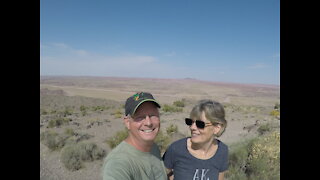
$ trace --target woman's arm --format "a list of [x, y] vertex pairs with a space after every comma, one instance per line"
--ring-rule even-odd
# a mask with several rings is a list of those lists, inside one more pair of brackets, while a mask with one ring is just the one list
[[224, 180], [224, 175], [226, 171], [222, 171], [224, 172], [220, 172], [219, 175], [218, 180]]
[[174, 178], [173, 174], [173, 170], [171, 169], [166, 168], [166, 169], [168, 180], [173, 180]]

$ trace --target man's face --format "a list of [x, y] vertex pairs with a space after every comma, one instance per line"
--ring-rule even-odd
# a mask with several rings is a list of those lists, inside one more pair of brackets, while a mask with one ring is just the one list
[[126, 121], [126, 125], [129, 130], [131, 137], [140, 142], [151, 143], [153, 143], [154, 139], [155, 139], [160, 128], [160, 124], [159, 111], [156, 105], [152, 102], [143, 102], [138, 108], [133, 116]]

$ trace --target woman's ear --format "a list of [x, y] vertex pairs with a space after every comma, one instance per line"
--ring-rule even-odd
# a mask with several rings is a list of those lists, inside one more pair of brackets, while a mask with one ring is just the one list
[[214, 123], [213, 128], [214, 135], [218, 135], [220, 132], [221, 131], [223, 130], [223, 126], [222, 128], [221, 124], [215, 124]]

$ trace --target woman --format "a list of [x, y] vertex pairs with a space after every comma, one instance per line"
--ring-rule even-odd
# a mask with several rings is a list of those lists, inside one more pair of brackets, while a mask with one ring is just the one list
[[190, 114], [190, 118], [185, 118], [185, 122], [189, 127], [191, 132], [191, 136], [186, 138], [181, 139], [171, 144], [163, 156], [164, 163], [167, 169], [169, 179], [182, 180], [224, 180], [224, 174], [228, 167], [228, 146], [216, 138], [221, 136], [225, 129], [227, 124], [225, 117], [225, 112], [223, 107], [219, 102], [208, 100], [201, 100], [198, 104], [194, 106]]

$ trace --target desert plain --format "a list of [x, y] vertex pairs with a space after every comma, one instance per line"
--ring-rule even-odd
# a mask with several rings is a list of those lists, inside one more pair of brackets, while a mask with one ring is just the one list
[[[254, 137], [259, 135], [257, 130], [261, 125], [268, 124], [275, 130], [280, 130], [280, 115], [274, 117], [270, 114], [274, 109], [276, 104], [280, 104], [280, 87], [276, 85], [231, 83], [203, 81], [189, 78], [183, 79], [128, 78], [118, 77], [96, 77], [74, 76], [40, 76], [40, 134], [50, 131], [59, 134], [64, 134], [71, 131], [74, 136], [76, 134], [79, 141], [95, 143], [100, 148], [104, 150], [106, 155], [113, 149], [105, 141], [114, 136], [116, 133], [125, 129], [122, 121], [125, 99], [137, 92], [143, 91], [152, 93], [162, 106], [166, 105], [173, 106], [174, 102], [181, 101], [185, 103], [180, 112], [166, 112], [160, 109], [161, 129], [165, 132], [166, 128], [173, 125], [177, 126], [177, 132], [171, 136], [170, 143], [180, 138], [185, 137], [190, 135], [189, 127], [184, 124], [184, 118], [189, 116], [192, 107], [201, 99], [211, 99], [219, 102], [223, 104], [225, 108], [228, 125], [225, 132], [219, 139], [229, 146], [242, 140]], [[103, 163], [103, 159], [85, 162], [83, 163], [83, 167], [75, 171], [71, 171], [65, 167], [62, 161], [61, 154], [64, 147], [53, 150], [49, 148], [47, 144], [40, 140], [40, 179], [45, 180], [53, 180], [57, 179], [62, 180], [97, 180], [102, 179], [101, 170]], [[58, 124], [53, 124], [52, 121], [58, 118], [67, 119], [68, 123]]]

